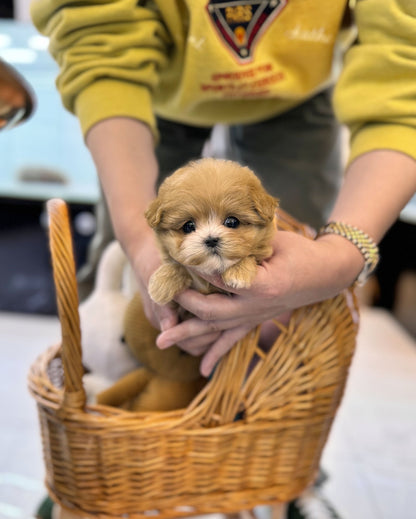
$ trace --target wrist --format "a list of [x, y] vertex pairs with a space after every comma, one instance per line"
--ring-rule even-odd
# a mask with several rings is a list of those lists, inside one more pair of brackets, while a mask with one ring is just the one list
[[356, 278], [356, 282], [361, 285], [365, 283], [378, 264], [379, 258], [379, 250], [377, 245], [371, 237], [359, 228], [350, 225], [343, 222], [331, 221], [320, 229], [318, 233], [318, 237], [328, 235], [334, 235], [342, 238], [354, 246], [361, 253], [364, 264], [362, 269]]
[[318, 234], [315, 240], [318, 244], [326, 248], [327, 257], [331, 259], [329, 264], [322, 267], [332, 272], [332, 277], [341, 290], [355, 283], [365, 265], [365, 261], [364, 257], [358, 248], [351, 242], [342, 236], [334, 234]]
[[122, 246], [137, 277], [143, 288], [147, 288], [148, 282], [153, 272], [157, 269], [160, 264], [160, 256], [159, 251], [153, 231], [146, 223], [140, 224], [130, 228], [120, 239]]

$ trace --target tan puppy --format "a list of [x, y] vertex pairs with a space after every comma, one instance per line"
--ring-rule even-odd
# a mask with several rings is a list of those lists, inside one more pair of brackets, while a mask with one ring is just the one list
[[267, 193], [259, 180], [250, 169], [232, 161], [216, 159], [202, 159], [186, 165], [175, 172], [162, 183], [158, 195], [146, 212], [147, 222], [155, 230], [162, 252], [163, 265], [152, 275], [149, 284], [149, 294], [156, 303], [167, 304], [177, 294], [190, 286], [206, 294], [218, 290], [197, 274], [215, 275], [219, 274], [226, 285], [233, 289], [249, 288], [256, 274], [257, 265], [272, 254], [271, 240], [275, 230], [274, 219], [278, 201]]

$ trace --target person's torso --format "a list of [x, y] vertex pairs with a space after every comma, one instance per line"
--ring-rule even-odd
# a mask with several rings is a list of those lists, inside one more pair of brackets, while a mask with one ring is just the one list
[[156, 112], [161, 116], [194, 124], [209, 125], [218, 122], [230, 123], [255, 121], [270, 117], [297, 104], [330, 83], [332, 75], [334, 50], [346, 6], [346, 0], [253, 0], [179, 0], [173, 1], [157, 0], [157, 5], [172, 37], [173, 43], [168, 66], [161, 73], [161, 81], [154, 98]]

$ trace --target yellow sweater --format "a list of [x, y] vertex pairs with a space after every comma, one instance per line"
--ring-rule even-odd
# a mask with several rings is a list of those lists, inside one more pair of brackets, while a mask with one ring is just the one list
[[[114, 116], [127, 116], [145, 121], [157, 136], [154, 115], [194, 125], [209, 126], [218, 123], [249, 123], [272, 117], [300, 103], [335, 80], [333, 62], [339, 51], [339, 31], [347, 0], [35, 0], [32, 4], [32, 18], [39, 31], [50, 37], [50, 51], [60, 66], [57, 84], [66, 108], [78, 115], [84, 134], [98, 121]], [[354, 8], [359, 40], [347, 50], [334, 98], [338, 119], [350, 127], [352, 135], [351, 159], [367, 151], [385, 148], [396, 149], [416, 158], [416, 0], [357, 0]]]

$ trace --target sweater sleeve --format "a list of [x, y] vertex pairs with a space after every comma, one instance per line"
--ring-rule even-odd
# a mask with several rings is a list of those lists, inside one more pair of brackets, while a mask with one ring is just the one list
[[358, 34], [358, 42], [350, 48], [345, 57], [344, 67], [335, 90], [334, 105], [339, 120], [348, 126], [351, 132], [351, 149], [350, 162], [361, 154], [378, 149], [393, 149], [406, 154], [416, 159], [416, 0], [357, 0], [355, 11]]
[[152, 91], [158, 83], [159, 72], [166, 62], [170, 44], [170, 38], [157, 10], [142, 6], [143, 2], [135, 0], [103, 0], [99, 1], [65, 0], [35, 0], [31, 7], [32, 20], [39, 31], [50, 38], [49, 50], [60, 68], [56, 83], [65, 107], [79, 118], [84, 136], [97, 121], [116, 116], [124, 116], [138, 119], [149, 125], [156, 137], [157, 132], [152, 107]]

